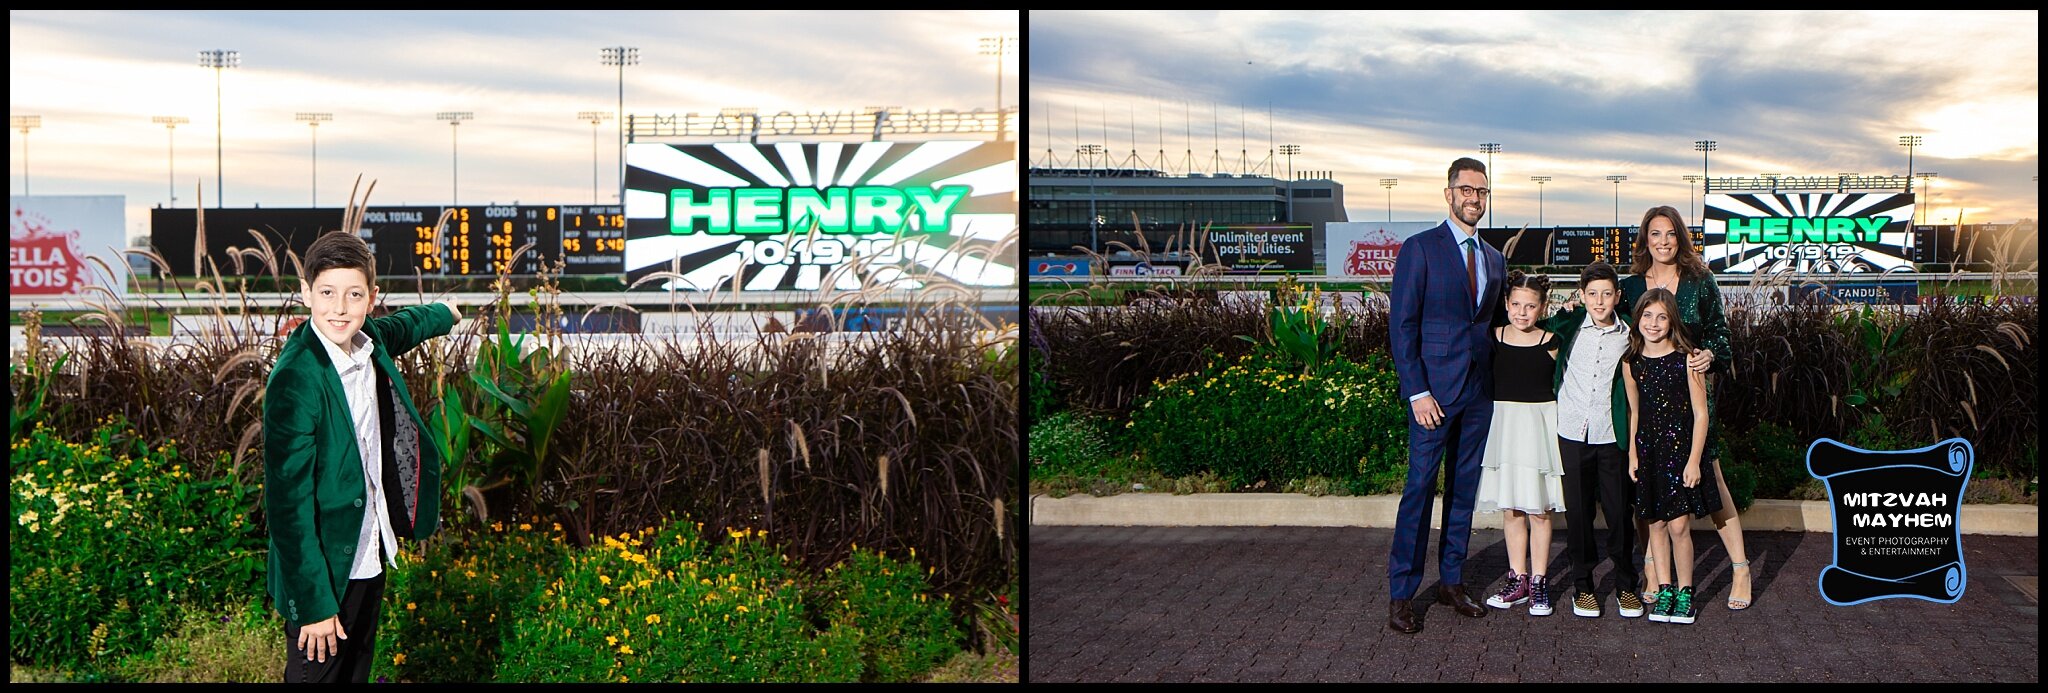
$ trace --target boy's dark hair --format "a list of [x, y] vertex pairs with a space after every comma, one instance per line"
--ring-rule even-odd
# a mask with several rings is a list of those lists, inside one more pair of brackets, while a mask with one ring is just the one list
[[1579, 280], [1579, 286], [1582, 291], [1590, 282], [1598, 280], [1606, 280], [1612, 282], [1618, 288], [1618, 276], [1613, 266], [1605, 262], [1595, 262], [1588, 265], [1582, 270]]
[[367, 243], [355, 234], [332, 230], [317, 238], [309, 248], [303, 263], [304, 281], [310, 285], [323, 271], [340, 268], [351, 268], [361, 270], [370, 286], [375, 287], [374, 258]]
[[1512, 295], [1513, 290], [1519, 288], [1533, 290], [1539, 298], [1539, 303], [1547, 303], [1551, 284], [1548, 276], [1541, 274], [1529, 274], [1518, 269], [1510, 272], [1502, 294], [1504, 300]]
[[1460, 171], [1471, 170], [1486, 176], [1487, 171], [1484, 163], [1469, 157], [1461, 157], [1450, 164], [1447, 176], [1447, 187], [1455, 186], [1457, 177]]

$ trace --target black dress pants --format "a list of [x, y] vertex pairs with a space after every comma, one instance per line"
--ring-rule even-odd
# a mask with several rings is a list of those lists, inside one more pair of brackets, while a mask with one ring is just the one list
[[1559, 437], [1558, 441], [1565, 474], [1563, 478], [1567, 509], [1567, 553], [1571, 559], [1572, 578], [1578, 592], [1594, 593], [1593, 568], [1601, 561], [1594, 525], [1594, 503], [1596, 499], [1605, 519], [1608, 555], [1613, 562], [1617, 590], [1640, 592], [1633, 555], [1635, 538], [1634, 485], [1627, 473], [1627, 456], [1615, 443], [1588, 444]]
[[375, 651], [376, 631], [380, 614], [380, 606], [386, 580], [384, 572], [372, 578], [348, 581], [340, 609], [340, 625], [348, 639], [338, 641], [338, 654], [330, 654], [324, 662], [307, 659], [305, 651], [299, 647], [300, 625], [287, 622], [286, 629], [288, 656], [283, 679], [288, 683], [325, 683], [344, 682], [367, 683]]

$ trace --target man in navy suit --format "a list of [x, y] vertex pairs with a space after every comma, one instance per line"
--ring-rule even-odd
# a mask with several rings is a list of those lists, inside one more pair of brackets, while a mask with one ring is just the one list
[[1482, 617], [1487, 610], [1466, 591], [1462, 577], [1483, 453], [1493, 411], [1489, 328], [1503, 315], [1498, 289], [1505, 284], [1504, 256], [1478, 238], [1475, 226], [1484, 215], [1490, 192], [1485, 164], [1469, 157], [1452, 162], [1444, 195], [1450, 212], [1444, 223], [1405, 240], [1396, 259], [1391, 295], [1391, 345], [1401, 396], [1410, 401], [1409, 472], [1399, 506], [1389, 565], [1391, 588], [1390, 629], [1405, 633], [1420, 632], [1410, 601], [1420, 586], [1426, 561], [1431, 508], [1439, 466], [1447, 456], [1451, 465], [1445, 481], [1446, 502], [1440, 546], [1438, 603], [1449, 605], [1462, 616]]

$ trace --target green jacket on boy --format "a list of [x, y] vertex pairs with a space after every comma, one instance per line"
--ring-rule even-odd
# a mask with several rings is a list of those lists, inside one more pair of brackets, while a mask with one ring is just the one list
[[[1555, 334], [1561, 342], [1553, 377], [1553, 394], [1561, 394], [1563, 380], [1571, 351], [1588, 312], [1582, 305], [1558, 313], [1538, 322], [1539, 327]], [[1612, 411], [1617, 448], [1626, 451], [1629, 444], [1629, 409], [1621, 362], [1619, 359], [1615, 366], [1612, 385]], [[1614, 318], [1625, 326], [1629, 325], [1627, 318], [1616, 311]]]
[[338, 614], [368, 502], [387, 502], [394, 534], [423, 541], [437, 529], [442, 462], [425, 426], [392, 359], [433, 338], [450, 333], [455, 318], [445, 305], [429, 304], [409, 307], [367, 321], [362, 329], [372, 340], [383, 445], [384, 499], [367, 499], [362, 459], [343, 385], [319, 333], [308, 320], [288, 335], [267, 383], [263, 411], [265, 454], [264, 504], [269, 534], [268, 592], [280, 614], [290, 623], [304, 625]]

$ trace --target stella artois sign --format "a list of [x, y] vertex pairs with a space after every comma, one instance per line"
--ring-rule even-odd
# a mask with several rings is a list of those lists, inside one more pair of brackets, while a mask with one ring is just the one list
[[[14, 196], [10, 218], [10, 294], [14, 296], [70, 296], [82, 294], [88, 285], [100, 285], [118, 293], [125, 290], [126, 274], [119, 271], [126, 264], [118, 250], [128, 245], [121, 237], [123, 211], [121, 198], [117, 196]], [[117, 273], [111, 276], [88, 258], [94, 255]]]

